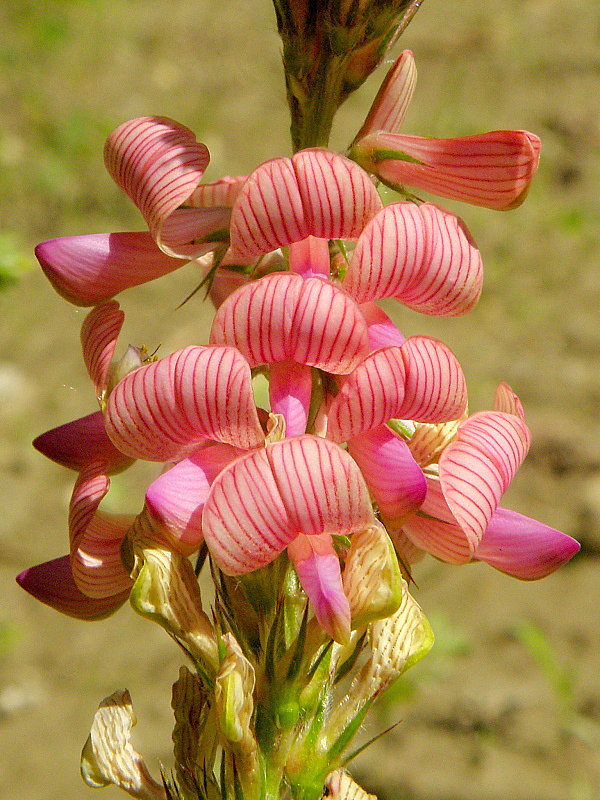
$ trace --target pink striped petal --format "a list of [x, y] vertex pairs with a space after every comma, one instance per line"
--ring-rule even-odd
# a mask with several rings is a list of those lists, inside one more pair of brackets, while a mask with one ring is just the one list
[[240, 574], [254, 570], [269, 563], [300, 533], [311, 535], [326, 533], [349, 534], [369, 524], [373, 517], [367, 489], [358, 467], [348, 454], [337, 446], [321, 438], [306, 435], [276, 442], [239, 459], [223, 470], [214, 482], [204, 509], [203, 518], [204, 535], [212, 556], [220, 568], [228, 574]]
[[215, 181], [198, 185], [187, 200], [185, 204], [194, 207], [212, 207], [217, 206], [228, 207], [232, 207], [242, 187], [247, 179], [247, 176], [225, 176]]
[[372, 302], [368, 302], [360, 305], [360, 309], [365, 319], [368, 328], [369, 346], [370, 352], [385, 347], [396, 346], [400, 347], [405, 342], [405, 338], [398, 328], [376, 303]]
[[369, 135], [356, 144], [354, 154], [359, 162], [375, 173], [388, 185], [400, 188], [405, 184], [423, 189], [439, 196], [452, 198], [498, 210], [507, 210], [522, 204], [527, 194], [530, 183], [538, 167], [540, 146], [538, 137], [526, 131], [503, 130], [450, 139], [432, 139], [380, 131]]
[[59, 238], [40, 243], [34, 251], [45, 274], [57, 292], [71, 303], [80, 306], [90, 306], [103, 302], [125, 289], [151, 281], [180, 267], [182, 262], [165, 254], [159, 249], [148, 232], [126, 232], [122, 233], [96, 234]]
[[289, 359], [333, 373], [342, 374], [352, 371], [368, 352], [368, 335], [365, 321], [359, 309], [349, 296], [331, 283], [316, 277], [304, 280], [293, 273], [273, 273], [234, 292], [220, 307], [213, 322], [210, 339], [212, 344], [226, 344], [237, 348], [244, 354], [251, 366]]
[[466, 564], [472, 557], [479, 540], [476, 534], [469, 530], [465, 530], [458, 524], [449, 508], [437, 477], [428, 476], [426, 497], [419, 511], [403, 522], [402, 530], [415, 547], [425, 551], [450, 564]]
[[180, 206], [184, 206], [199, 184], [209, 161], [209, 154], [205, 145], [197, 142], [192, 131], [170, 119], [162, 117], [140, 117], [124, 123], [112, 132], [105, 145], [105, 164], [113, 179], [132, 200], [142, 213], [157, 244], [171, 256], [194, 257], [194, 241], [207, 236], [207, 220], [212, 219], [213, 209], [198, 208], [192, 215], [197, 224], [192, 225], [186, 213], [186, 241], [182, 241], [176, 230], [166, 231], [165, 224]]
[[33, 446], [46, 457], [67, 468], [80, 471], [93, 462], [102, 462], [105, 473], [113, 474], [122, 470], [131, 464], [133, 460], [115, 448], [105, 431], [103, 414], [99, 411], [84, 417], [70, 422], [41, 434], [33, 442]]
[[71, 554], [75, 551], [98, 509], [99, 504], [109, 491], [110, 481], [103, 469], [103, 464], [99, 462], [92, 462], [81, 470], [75, 483], [70, 501], [68, 523]]
[[579, 543], [573, 538], [535, 520], [504, 508], [497, 508], [474, 554], [475, 559], [484, 561], [503, 572], [523, 580], [534, 580], [545, 577], [557, 569], [573, 557], [580, 549]]
[[288, 437], [303, 435], [306, 431], [312, 388], [312, 373], [311, 368], [290, 360], [273, 363], [270, 367], [269, 376], [269, 394], [271, 411], [275, 414], [281, 414], [284, 418], [286, 426], [284, 434]]
[[381, 349], [371, 354], [348, 376], [337, 395], [332, 402], [329, 410], [327, 436], [334, 441], [339, 442], [347, 441], [362, 433], [378, 426], [390, 419], [398, 416], [397, 411], [403, 405], [405, 389], [406, 370], [401, 348], [391, 347]]
[[110, 515], [97, 511], [77, 540], [76, 545], [71, 548], [71, 566], [74, 580], [79, 590], [89, 597], [98, 599], [114, 597], [129, 591], [133, 583], [122, 562], [120, 552], [123, 538], [134, 521], [134, 515]]
[[310, 601], [319, 624], [333, 639], [341, 644], [347, 644], [350, 638], [351, 614], [349, 604], [343, 589], [339, 559], [335, 552], [330, 534], [320, 534], [309, 536], [300, 533], [288, 546], [288, 554], [293, 563], [302, 586]]
[[370, 133], [380, 130], [394, 133], [398, 132], [405, 118], [408, 107], [412, 99], [417, 79], [417, 72], [413, 54], [410, 50], [404, 50], [397, 59], [386, 75], [373, 102], [363, 125], [356, 137], [356, 141]]
[[516, 415], [525, 422], [525, 417], [523, 407], [518, 397], [506, 382], [501, 382], [496, 389], [493, 406], [493, 410]]
[[413, 458], [406, 442], [393, 432], [384, 424], [372, 430], [361, 434], [348, 442], [348, 450], [358, 465], [378, 506], [386, 527], [399, 528], [408, 514], [419, 508], [425, 499], [427, 486], [423, 472]]
[[464, 414], [467, 404], [467, 394], [466, 379], [458, 361], [450, 349], [442, 342], [434, 338], [422, 336], [414, 336], [407, 339], [401, 349], [405, 367], [405, 388], [404, 403], [394, 416], [401, 418], [434, 423], [458, 419]]
[[202, 448], [161, 475], [148, 488], [146, 494], [146, 511], [150, 516], [152, 528], [157, 527], [160, 534], [166, 537], [174, 548], [188, 556], [197, 549], [203, 540], [202, 523], [202, 514], [211, 484], [225, 466], [240, 455], [242, 451], [225, 444], [216, 444]]
[[111, 363], [119, 334], [124, 321], [124, 315], [116, 301], [110, 301], [94, 308], [87, 316], [82, 326], [80, 336], [83, 353], [83, 357], [88, 373], [96, 391], [96, 395], [100, 403], [107, 384], [109, 367]]
[[231, 218], [230, 239], [233, 252], [241, 258], [254, 258], [283, 246], [306, 238], [312, 232], [307, 229], [299, 188], [291, 159], [280, 158], [265, 162], [252, 172], [241, 190], [233, 206]]
[[308, 234], [325, 239], [356, 239], [368, 221], [381, 209], [382, 205], [378, 192], [366, 173], [352, 161], [332, 151], [318, 148], [313, 148], [297, 152], [292, 158], [294, 168], [303, 205]]
[[408, 338], [401, 347], [383, 348], [369, 355], [347, 378], [329, 408], [328, 437], [338, 442], [346, 441], [393, 418], [410, 419], [428, 422], [438, 422], [459, 418], [466, 408], [466, 384], [462, 370], [452, 352], [440, 341], [427, 337], [416, 336]]
[[129, 374], [119, 382], [108, 398], [106, 410], [106, 430], [113, 442], [122, 452], [152, 461], [174, 461], [186, 456], [207, 438], [245, 449], [259, 446], [264, 440], [253, 397], [250, 369], [242, 355], [235, 348], [189, 346], [153, 363], [147, 364]]
[[375, 188], [365, 172], [348, 159], [331, 151], [316, 148], [297, 152], [291, 159], [282, 158], [271, 160], [261, 165], [248, 177], [233, 207], [231, 219], [231, 245], [234, 252], [241, 257], [255, 257], [308, 237], [352, 239], [357, 238], [364, 225], [381, 207], [381, 201]]
[[462, 221], [457, 217], [432, 204], [425, 203], [419, 206], [406, 202], [399, 202], [385, 207], [365, 228], [358, 241], [343, 282], [344, 288], [360, 303], [387, 297], [394, 297], [415, 310], [428, 314], [444, 316], [455, 316], [467, 313], [477, 303], [482, 287], [482, 265], [481, 256]]
[[116, 595], [99, 598], [91, 598], [82, 593], [77, 586], [73, 578], [70, 562], [69, 555], [29, 568], [18, 575], [16, 579], [20, 586], [38, 600], [60, 612], [79, 619], [88, 620], [104, 619], [118, 609], [127, 599], [129, 595], [129, 588]]
[[291, 243], [289, 247], [289, 267], [291, 271], [302, 276], [304, 279], [318, 275], [324, 276], [328, 278], [330, 273], [330, 266], [329, 243], [327, 239], [319, 239], [314, 236], [310, 236], [305, 239], [298, 242]]
[[456, 439], [444, 450], [439, 461], [440, 483], [449, 508], [457, 522], [472, 540], [479, 542], [490, 521], [499, 501], [523, 460], [527, 451], [529, 442], [529, 432], [523, 421], [515, 415], [492, 411], [475, 414], [459, 425]]

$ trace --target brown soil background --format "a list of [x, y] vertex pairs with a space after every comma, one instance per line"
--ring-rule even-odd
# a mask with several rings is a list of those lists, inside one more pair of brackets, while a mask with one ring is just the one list
[[[368, 736], [399, 720], [395, 730], [360, 758], [354, 771], [369, 789], [390, 800], [592, 800], [600, 798], [600, 413], [600, 5], [594, 0], [566, 4], [557, 0], [462, 1], [427, 0], [402, 40], [416, 55], [420, 82], [404, 129], [421, 135], [448, 136], [521, 126], [543, 136], [541, 168], [525, 206], [507, 215], [445, 203], [463, 215], [483, 252], [486, 276], [483, 300], [469, 317], [445, 322], [393, 310], [403, 330], [438, 335], [454, 348], [468, 376], [471, 410], [489, 407], [496, 382], [506, 379], [522, 397], [535, 442], [504, 503], [580, 538], [583, 552], [562, 571], [537, 584], [518, 583], [482, 565], [455, 569], [428, 560], [417, 570], [418, 596], [437, 633], [437, 645], [369, 724]], [[0, 293], [0, 576], [0, 797], [9, 800], [69, 800], [94, 796], [78, 777], [78, 757], [97, 703], [118, 687], [130, 689], [139, 720], [135, 741], [156, 774], [159, 760], [170, 764], [170, 688], [181, 658], [163, 634], [125, 608], [108, 621], [86, 624], [64, 618], [26, 596], [13, 581], [17, 571], [66, 552], [66, 510], [73, 477], [33, 452], [29, 441], [43, 430], [94, 410], [94, 399], [78, 351], [78, 330], [85, 313], [61, 301], [36, 268], [31, 249], [38, 241], [56, 236], [107, 230], [142, 229], [143, 223], [103, 171], [103, 138], [124, 119], [147, 113], [169, 115], [192, 127], [213, 153], [208, 178], [247, 172], [263, 159], [288, 153], [286, 108], [272, 11], [267, 0], [180, 3], [118, 0], [7, 0], [0, 6], [0, 267], [32, 269]], [[121, 296], [127, 319], [124, 340], [162, 346], [164, 354], [185, 343], [205, 342], [209, 315], [198, 299], [174, 311], [198, 279], [191, 268]], [[382, 74], [369, 81], [342, 111], [332, 145], [341, 148], [352, 139]], [[131, 510], [140, 507], [140, 471], [116, 481], [111, 501]], [[112, 787], [103, 791], [104, 800], [124, 796]]]

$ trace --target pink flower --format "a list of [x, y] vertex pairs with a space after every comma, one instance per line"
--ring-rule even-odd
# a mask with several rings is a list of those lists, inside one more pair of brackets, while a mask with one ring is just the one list
[[389, 186], [402, 191], [405, 184], [423, 189], [439, 196], [458, 199], [469, 203], [499, 210], [511, 209], [523, 203], [539, 163], [540, 139], [527, 131], [504, 130], [450, 139], [432, 139], [398, 133], [414, 90], [416, 79], [416, 70], [412, 53], [406, 49], [399, 57], [388, 73], [356, 138], [349, 154], [354, 160]]
[[[115, 447], [106, 434], [102, 412], [99, 411], [46, 432], [34, 440], [34, 446], [50, 459], [78, 473], [69, 506], [69, 528], [70, 555], [24, 570], [17, 579], [21, 586], [43, 602], [66, 614], [87, 619], [103, 617], [115, 610], [127, 599], [132, 583], [121, 561], [120, 549], [123, 538], [134, 520], [134, 516], [109, 514], [98, 509], [110, 486], [110, 475], [121, 471], [131, 464], [131, 458]], [[123, 322], [123, 315], [115, 301], [92, 310], [84, 322], [81, 336], [85, 362], [100, 402], [102, 402], [109, 377], [109, 370], [119, 332]]]
[[482, 560], [511, 575], [528, 581], [543, 577], [570, 559], [579, 549], [579, 544], [572, 538], [543, 524], [498, 506], [499, 500], [507, 488], [526, 454], [530, 440], [529, 432], [525, 424], [521, 404], [506, 384], [501, 384], [497, 391], [493, 410], [472, 415], [460, 423], [452, 440], [444, 446], [438, 461], [427, 466], [427, 448], [420, 449], [419, 458], [424, 462], [427, 479], [427, 493], [420, 510], [403, 522], [400, 533], [392, 537], [409, 562], [419, 556], [413, 547], [424, 550], [449, 563], [459, 564], [474, 560]]
[[123, 123], [109, 136], [105, 146], [105, 162], [113, 178], [140, 210], [149, 228], [149, 232], [129, 232], [65, 237], [41, 243], [36, 249], [36, 254], [46, 275], [56, 290], [70, 302], [85, 306], [101, 303], [123, 290], [165, 275], [187, 262], [223, 246], [227, 240], [231, 204], [246, 177], [224, 178], [211, 184], [200, 184], [209, 159], [208, 151], [189, 129], [170, 119], [159, 117], [142, 117]]

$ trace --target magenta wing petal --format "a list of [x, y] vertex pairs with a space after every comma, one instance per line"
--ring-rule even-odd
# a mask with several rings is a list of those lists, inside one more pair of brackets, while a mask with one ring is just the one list
[[425, 203], [419, 206], [405, 201], [388, 205], [374, 217], [361, 234], [349, 264], [342, 286], [360, 303], [391, 296], [413, 309], [426, 314], [444, 316], [456, 316], [464, 314], [473, 308], [480, 296], [483, 272], [481, 257], [461, 219], [433, 204]]
[[321, 438], [307, 435], [276, 442], [239, 459], [223, 470], [215, 480], [205, 505], [202, 523], [206, 542], [216, 563], [228, 574], [240, 574], [252, 571], [271, 562], [300, 532], [309, 535], [325, 533], [349, 534], [369, 524], [373, 517], [368, 491], [358, 467], [348, 454], [336, 445]]
[[538, 167], [540, 146], [538, 137], [526, 131], [502, 130], [469, 136], [447, 139], [437, 139], [382, 132], [373, 133], [358, 143], [359, 150], [369, 153], [375, 165], [376, 174], [385, 182], [393, 186], [408, 184], [442, 196], [497, 210], [507, 210], [520, 205], [526, 197], [532, 179]]
[[571, 559], [580, 550], [580, 544], [571, 537], [537, 521], [507, 509], [497, 508], [474, 554], [474, 558], [485, 562], [499, 570], [522, 580], [534, 580], [545, 577]]
[[413, 54], [410, 50], [404, 50], [399, 56], [386, 75], [373, 102], [363, 125], [356, 137], [357, 141], [368, 134], [379, 130], [394, 133], [398, 132], [404, 120], [416, 86], [417, 72]]
[[211, 231], [221, 228], [225, 217], [213, 208], [182, 209], [197, 188], [209, 161], [209, 154], [205, 145], [197, 142], [192, 131], [171, 119], [160, 117], [141, 117], [125, 122], [113, 131], [107, 139], [104, 150], [106, 167], [115, 181], [141, 211], [158, 246], [169, 255], [190, 258], [207, 251], [196, 242], [204, 240]]
[[94, 308], [87, 316], [82, 326], [80, 336], [84, 362], [91, 380], [94, 386], [98, 400], [101, 401], [105, 389], [107, 384], [109, 368], [113, 357], [118, 337], [124, 321], [124, 315], [116, 301], [110, 301]]
[[307, 595], [313, 608], [317, 620], [323, 629], [335, 640], [342, 644], [346, 644], [350, 637], [351, 616], [350, 607], [343, 589], [339, 559], [335, 551], [329, 534], [306, 536], [300, 533], [288, 546], [288, 553], [294, 565], [301, 584]]
[[35, 248], [35, 253], [45, 274], [57, 292], [67, 300], [79, 306], [91, 306], [109, 299], [125, 289], [148, 282], [179, 268], [182, 264], [181, 260], [167, 255], [160, 250], [148, 232], [124, 232], [118, 233], [85, 235], [59, 238], [41, 243]]
[[177, 550], [187, 555], [195, 551], [203, 540], [202, 517], [204, 506], [211, 484], [225, 466], [240, 455], [242, 451], [225, 444], [215, 444], [200, 449], [188, 458], [184, 459], [153, 481], [146, 493], [146, 509], [152, 522]]
[[65, 467], [79, 471], [93, 462], [103, 462], [107, 475], [119, 472], [131, 463], [132, 459], [116, 449], [106, 432], [102, 413], [99, 411], [52, 429], [38, 436], [33, 442], [33, 446], [46, 457]]
[[265, 162], [251, 173], [239, 194], [233, 207], [231, 219], [231, 245], [234, 252], [242, 258], [255, 257], [306, 238], [310, 235], [327, 239], [355, 239], [366, 223], [381, 207], [381, 201], [374, 186], [365, 172], [350, 160], [331, 151], [317, 148], [298, 152], [291, 159], [281, 158]]
[[348, 450], [359, 466], [388, 528], [399, 528], [410, 513], [415, 511], [423, 504], [427, 491], [427, 485], [423, 472], [412, 456], [408, 446], [404, 440], [393, 432], [384, 424], [372, 430], [361, 434], [348, 442]]
[[114, 596], [91, 598], [81, 592], [73, 579], [69, 556], [67, 555], [29, 568], [18, 575], [16, 579], [20, 586], [39, 601], [66, 615], [85, 620], [103, 619], [118, 609], [129, 597], [129, 588]]
[[128, 375], [119, 382], [108, 398], [106, 410], [106, 431], [117, 448], [130, 455], [152, 461], [174, 461], [186, 456], [207, 438], [247, 449], [260, 445], [264, 439], [253, 398], [250, 369], [242, 355], [235, 348], [189, 346], [153, 363], [146, 364]]
[[492, 411], [479, 413], [470, 417], [459, 426], [456, 438], [443, 452], [439, 461], [440, 483], [450, 511], [461, 527], [473, 541], [479, 542], [490, 521], [499, 501], [526, 455], [529, 444], [529, 432], [524, 422], [515, 415]]
[[252, 367], [289, 359], [333, 373], [344, 374], [355, 368], [368, 352], [368, 335], [366, 323], [358, 307], [348, 295], [328, 281], [317, 277], [304, 279], [292, 273], [274, 273], [239, 289], [223, 302], [216, 314], [211, 330], [210, 343], [236, 347], [243, 353]]

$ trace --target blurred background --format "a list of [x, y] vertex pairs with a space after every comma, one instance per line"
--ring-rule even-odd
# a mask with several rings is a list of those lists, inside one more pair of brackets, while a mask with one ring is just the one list
[[[464, 319], [434, 320], [386, 305], [405, 332], [442, 337], [457, 353], [469, 381], [471, 411], [489, 408], [497, 382], [507, 380], [522, 399], [533, 435], [532, 451], [503, 503], [563, 530], [582, 541], [581, 555], [558, 573], [536, 584], [518, 583], [481, 564], [456, 569], [427, 560], [416, 570], [417, 596], [438, 635], [434, 650], [380, 707], [363, 734], [366, 738], [397, 722], [397, 727], [356, 762], [354, 773], [383, 800], [598, 800], [600, 787], [600, 5], [594, 0], [566, 4], [557, 0], [426, 0], [400, 43], [415, 53], [420, 78], [404, 129], [419, 135], [454, 136], [501, 128], [527, 128], [543, 137], [542, 164], [525, 206], [505, 214], [443, 202], [464, 217], [485, 258], [484, 294], [476, 310]], [[106, 135], [125, 119], [145, 114], [169, 115], [191, 127], [212, 152], [207, 179], [247, 172], [266, 158], [289, 154], [287, 113], [273, 12], [268, 0], [175, 3], [162, 0], [5, 0], [0, 6], [0, 558], [0, 797], [24, 800], [72, 800], [94, 796], [78, 776], [79, 754], [98, 702], [117, 688], [129, 688], [139, 721], [134, 740], [156, 776], [160, 762], [170, 765], [170, 690], [181, 658], [165, 635], [125, 607], [112, 619], [87, 624], [68, 619], [35, 602], [15, 585], [14, 576], [27, 566], [62, 555], [67, 550], [66, 511], [74, 477], [37, 454], [29, 444], [38, 433], [96, 409], [79, 350], [79, 327], [86, 313], [60, 300], [38, 269], [32, 249], [39, 240], [80, 233], [143, 229], [143, 220], [104, 172], [101, 149]], [[211, 313], [198, 296], [175, 312], [199, 279], [190, 265], [165, 278], [121, 295], [127, 323], [121, 339], [169, 352], [184, 344], [205, 342]], [[384, 73], [381, 69], [342, 109], [331, 145], [342, 150], [356, 132]], [[110, 502], [126, 510], [138, 510], [142, 496], [139, 468], [115, 481]], [[102, 793], [105, 800], [125, 796], [111, 787]]]

